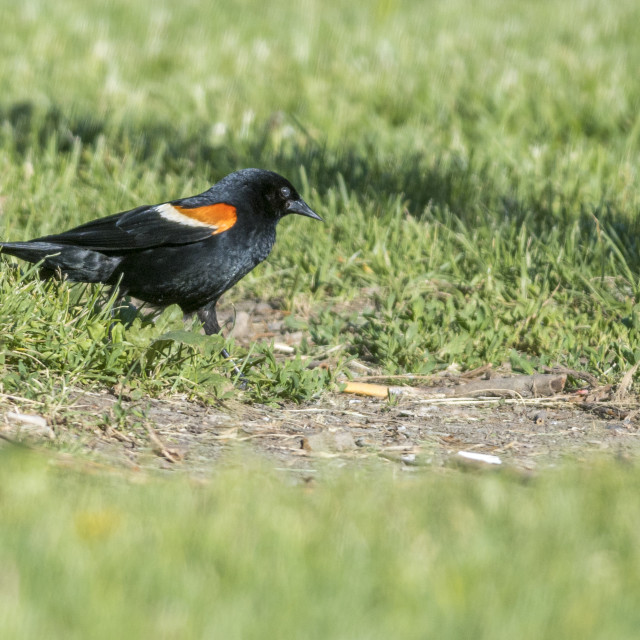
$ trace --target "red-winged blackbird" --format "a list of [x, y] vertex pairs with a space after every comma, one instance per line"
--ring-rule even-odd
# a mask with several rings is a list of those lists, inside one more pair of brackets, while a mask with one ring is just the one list
[[274, 172], [257, 169], [244, 169], [228, 175], [202, 194], [152, 206], [144, 206], [93, 221], [59, 234], [46, 236], [26, 242], [0, 243], [1, 251], [33, 263], [41, 262], [43, 276], [47, 277], [60, 273], [73, 281], [118, 285], [120, 295], [129, 295], [156, 306], [179, 305], [185, 313], [197, 312], [207, 334], [218, 333], [220, 329], [216, 315], [216, 304], [220, 296], [268, 256], [276, 240], [276, 225], [283, 216], [293, 213], [322, 220], [304, 201], [289, 181]]

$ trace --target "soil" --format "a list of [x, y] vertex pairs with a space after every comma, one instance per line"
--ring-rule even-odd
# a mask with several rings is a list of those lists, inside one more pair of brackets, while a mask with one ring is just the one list
[[[406, 471], [452, 465], [489, 465], [493, 462], [527, 473], [554, 465], [565, 459], [584, 460], [596, 454], [634, 460], [640, 453], [640, 441], [634, 402], [612, 403], [613, 392], [607, 388], [588, 392], [572, 392], [545, 398], [432, 398], [400, 395], [391, 400], [328, 392], [319, 400], [305, 405], [285, 404], [274, 408], [233, 401], [210, 407], [181, 398], [122, 401], [128, 417], [123, 424], [116, 419], [117, 396], [110, 392], [77, 391], [72, 405], [56, 416], [26, 424], [9, 405], [0, 410], [0, 435], [6, 441], [23, 441], [35, 447], [54, 440], [56, 449], [80, 451], [100, 464], [147, 469], [182, 470], [194, 475], [209, 474], [221, 456], [232, 449], [248, 456], [258, 455], [276, 468], [311, 477], [320, 464], [355, 465], [377, 458]], [[265, 302], [237, 310], [233, 337], [240, 343], [263, 338], [294, 347], [302, 336], [284, 330], [284, 314]], [[454, 385], [461, 380], [448, 371], [438, 380], [430, 380], [432, 386]], [[459, 452], [496, 456], [487, 462], [469, 460]], [[356, 362], [354, 372], [371, 371], [366, 364]], [[20, 413], [32, 413], [22, 405]]]

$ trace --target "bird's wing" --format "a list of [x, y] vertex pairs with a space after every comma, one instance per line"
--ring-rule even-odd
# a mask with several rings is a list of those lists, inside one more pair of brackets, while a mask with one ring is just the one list
[[169, 245], [180, 245], [194, 243], [225, 231], [233, 226], [237, 219], [236, 208], [228, 204], [220, 203], [193, 206], [195, 198], [148, 206], [139, 207], [128, 211], [92, 221], [62, 233], [39, 238], [37, 240], [78, 246], [99, 251], [127, 251]]

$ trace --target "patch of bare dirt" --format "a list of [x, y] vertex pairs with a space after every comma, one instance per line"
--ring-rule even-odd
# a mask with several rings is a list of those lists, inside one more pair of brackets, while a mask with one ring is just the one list
[[341, 464], [357, 464], [372, 458], [379, 458], [406, 469], [464, 463], [460, 451], [497, 456], [503, 464], [526, 470], [543, 468], [567, 458], [580, 460], [596, 453], [631, 459], [637, 457], [640, 449], [637, 426], [633, 421], [598, 416], [562, 399], [541, 400], [535, 404], [475, 399], [439, 403], [413, 398], [401, 398], [391, 403], [383, 399], [351, 397], [345, 394], [329, 394], [320, 402], [304, 406], [293, 405], [276, 408], [231, 403], [221, 408], [206, 407], [183, 400], [145, 400], [123, 404], [128, 416], [125, 423], [117, 424], [114, 415], [117, 398], [108, 394], [82, 393], [69, 411], [46, 426], [23, 423], [20, 418], [3, 416], [1, 432], [6, 439], [33, 442], [55, 440], [62, 449], [79, 449], [103, 462], [131, 467], [184, 470], [194, 474], [209, 473], [223, 453], [239, 446], [265, 458], [278, 468], [312, 472], [320, 460], [332, 459]]
[[[597, 381], [585, 374], [581, 393], [562, 393], [543, 398], [523, 398], [521, 387], [502, 398], [482, 396], [487, 387], [497, 387], [508, 371], [500, 372], [498, 379], [487, 367], [459, 375], [454, 371], [416, 381], [439, 390], [438, 397], [429, 397], [427, 389], [386, 398], [362, 397], [338, 392], [328, 393], [319, 401], [305, 405], [269, 407], [230, 402], [213, 408], [179, 398], [120, 401], [113, 394], [78, 391], [71, 406], [52, 416], [39, 416], [36, 409], [7, 399], [0, 411], [0, 437], [6, 442], [53, 443], [57, 450], [80, 451], [105, 464], [137, 468], [182, 470], [194, 474], [208, 474], [223, 454], [233, 448], [262, 456], [277, 468], [312, 473], [320, 461], [329, 460], [339, 465], [357, 465], [376, 458], [406, 470], [455, 464], [474, 464], [459, 453], [493, 455], [503, 464], [526, 472], [551, 466], [564, 459], [585, 459], [597, 453], [631, 460], [639, 456], [638, 405], [628, 392], [634, 371], [623, 378], [617, 389], [597, 387]], [[240, 342], [268, 339], [294, 351], [303, 335], [285, 328], [286, 313], [271, 303], [242, 303], [220, 315], [229, 330], [235, 313], [234, 337]], [[368, 376], [364, 382], [378, 382], [369, 364], [353, 362], [353, 373]], [[458, 397], [445, 391], [463, 384], [479, 393], [472, 397]], [[386, 380], [397, 385], [407, 380]]]

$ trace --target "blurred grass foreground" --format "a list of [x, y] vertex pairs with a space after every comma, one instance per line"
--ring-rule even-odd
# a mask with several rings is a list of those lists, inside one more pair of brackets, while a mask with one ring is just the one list
[[93, 474], [45, 463], [35, 455], [0, 454], [0, 631], [3, 638], [302, 638], [524, 638], [636, 638], [640, 619], [637, 604], [640, 577], [639, 506], [640, 476], [635, 468], [610, 465], [556, 470], [527, 483], [502, 475], [437, 474], [392, 476], [388, 468], [376, 466], [361, 471], [323, 474], [317, 484], [293, 485], [255, 463], [247, 474], [246, 460], [229, 460], [208, 480], [132, 478], [95, 469]]

